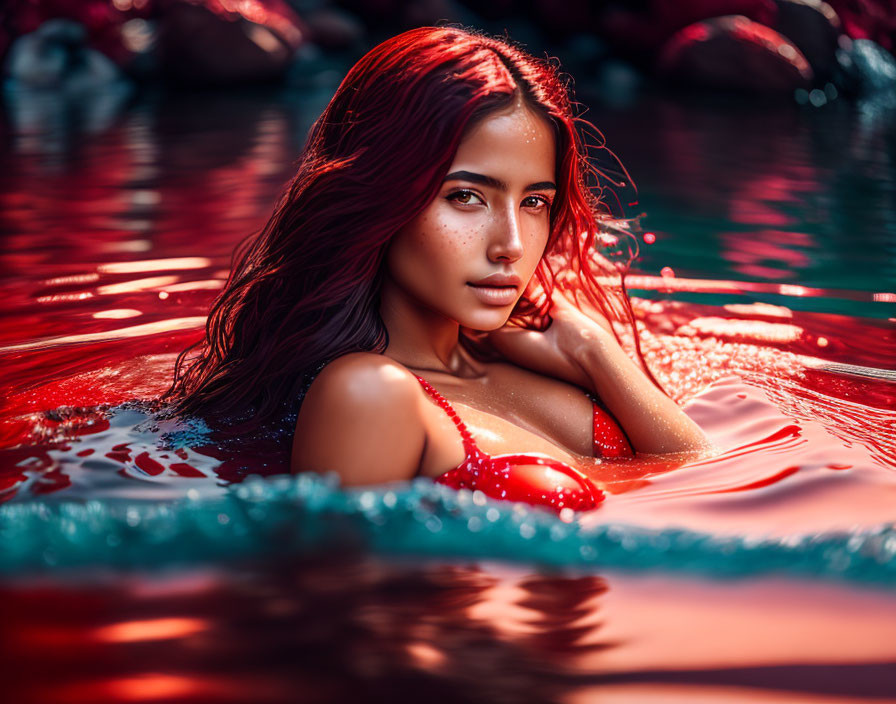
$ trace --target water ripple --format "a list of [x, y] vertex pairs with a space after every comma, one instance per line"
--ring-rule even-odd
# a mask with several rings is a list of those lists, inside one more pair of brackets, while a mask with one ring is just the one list
[[679, 528], [653, 529], [616, 523], [589, 525], [563, 520], [538, 509], [488, 500], [470, 491], [457, 492], [424, 480], [389, 488], [339, 491], [334, 478], [308, 474], [295, 477], [253, 478], [215, 497], [191, 489], [185, 499], [167, 502], [112, 499], [79, 501], [34, 500], [0, 505], [0, 538], [6, 547], [0, 558], [0, 572], [51, 571], [96, 565], [121, 568], [233, 562], [250, 558], [303, 554], [322, 547], [366, 546], [378, 554], [499, 559], [553, 566], [685, 571], [715, 577], [738, 577], [773, 573], [896, 585], [896, 526], [888, 524], [865, 530], [838, 531], [764, 539], [740, 536], [723, 537]]

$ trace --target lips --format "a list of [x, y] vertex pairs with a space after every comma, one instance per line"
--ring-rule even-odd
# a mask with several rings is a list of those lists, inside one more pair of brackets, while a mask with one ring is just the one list
[[476, 281], [468, 282], [469, 285], [481, 287], [511, 287], [518, 288], [522, 280], [517, 276], [509, 274], [494, 273], [484, 278]]
[[468, 282], [468, 285], [482, 302], [488, 305], [505, 306], [514, 303], [518, 297], [518, 289], [521, 281], [517, 276], [496, 273], [475, 282]]

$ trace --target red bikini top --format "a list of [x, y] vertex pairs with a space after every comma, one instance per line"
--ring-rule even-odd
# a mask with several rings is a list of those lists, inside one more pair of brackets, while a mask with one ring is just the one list
[[[425, 380], [416, 376], [424, 389], [450, 417], [461, 434], [466, 456], [461, 464], [437, 477], [435, 481], [456, 489], [465, 488], [482, 491], [488, 497], [513, 501], [520, 501], [549, 507], [558, 512], [562, 509], [589, 510], [597, 507], [605, 497], [604, 492], [581, 472], [561, 462], [539, 454], [510, 454], [491, 456], [478, 447], [469, 431], [448, 401]], [[625, 434], [608, 413], [593, 400], [593, 448], [595, 456], [611, 457], [634, 456]]]

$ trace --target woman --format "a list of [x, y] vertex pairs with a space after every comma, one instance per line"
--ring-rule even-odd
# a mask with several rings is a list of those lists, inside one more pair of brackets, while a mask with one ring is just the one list
[[702, 432], [622, 349], [608, 320], [634, 322], [626, 295], [608, 285], [615, 270], [593, 251], [605, 208], [589, 191], [590, 166], [566, 88], [553, 65], [536, 59], [504, 41], [449, 26], [406, 31], [374, 48], [352, 68], [309, 134], [298, 172], [263, 231], [241, 249], [225, 290], [212, 308], [199, 356], [180, 355], [174, 387], [182, 410], [222, 416], [253, 408], [246, 430], [268, 420], [305, 394], [293, 433], [292, 471], [336, 471], [346, 486], [373, 484], [422, 476], [483, 491], [490, 496], [534, 501], [558, 508], [593, 508], [603, 496], [598, 488], [574, 467], [586, 456], [692, 451], [706, 446]]

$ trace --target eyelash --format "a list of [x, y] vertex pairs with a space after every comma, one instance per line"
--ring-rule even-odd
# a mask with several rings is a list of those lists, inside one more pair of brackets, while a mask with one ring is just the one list
[[[482, 197], [473, 191], [467, 189], [463, 189], [453, 192], [445, 197], [448, 200], [454, 200], [455, 197], [459, 195], [470, 195], [482, 200]], [[550, 208], [553, 202], [542, 196], [527, 196], [527, 199], [532, 198], [539, 200], [545, 207]], [[463, 205], [470, 205], [470, 203], [460, 203]]]

